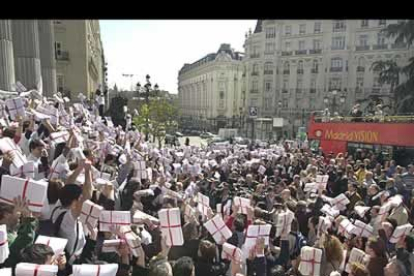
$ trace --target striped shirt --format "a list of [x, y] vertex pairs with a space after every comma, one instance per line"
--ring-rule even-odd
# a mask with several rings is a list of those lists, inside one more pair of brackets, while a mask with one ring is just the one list
[[406, 189], [411, 191], [414, 187], [414, 174], [412, 173], [407, 173], [409, 172], [405, 173], [404, 173], [401, 178], [402, 178], [403, 183], [406, 185]]

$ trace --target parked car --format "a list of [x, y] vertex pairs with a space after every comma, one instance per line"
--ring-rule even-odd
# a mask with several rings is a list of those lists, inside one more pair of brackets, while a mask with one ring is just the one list
[[204, 132], [200, 134], [200, 137], [203, 139], [208, 139], [214, 137], [214, 134], [213, 134], [209, 132]]

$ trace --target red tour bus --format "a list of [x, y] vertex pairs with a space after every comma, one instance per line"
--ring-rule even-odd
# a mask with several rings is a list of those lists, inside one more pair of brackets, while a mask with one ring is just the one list
[[[414, 116], [404, 116], [386, 117], [385, 122], [352, 122], [352, 118], [340, 118], [337, 120], [330, 120], [326, 122], [320, 117], [311, 116], [308, 130], [308, 138], [312, 144], [316, 143], [325, 155], [332, 153], [336, 156], [339, 153], [346, 153], [353, 154], [356, 150], [365, 148], [374, 152], [385, 152], [399, 164], [404, 165], [414, 160]], [[366, 120], [368, 118], [359, 118], [362, 120]]]

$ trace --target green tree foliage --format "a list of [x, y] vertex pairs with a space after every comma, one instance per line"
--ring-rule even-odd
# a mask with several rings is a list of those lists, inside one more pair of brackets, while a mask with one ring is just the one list
[[[390, 85], [390, 91], [394, 96], [394, 110], [396, 114], [413, 113], [414, 111], [414, 58], [410, 58], [408, 64], [403, 66], [398, 66], [395, 60], [376, 61], [371, 65], [371, 70], [375, 71], [379, 71], [379, 80], [380, 84], [386, 84]], [[407, 20], [396, 24], [392, 24], [383, 29], [382, 32], [389, 38], [395, 38], [395, 44], [401, 44], [406, 43], [410, 48], [414, 41], [414, 20]], [[400, 76], [405, 75], [407, 81], [401, 82]]]
[[[167, 132], [171, 132], [175, 130], [177, 126], [178, 111], [176, 107], [171, 104], [165, 99], [158, 99], [156, 100], [151, 100], [149, 105], [145, 104], [142, 105], [139, 112], [139, 115], [134, 118], [134, 123], [142, 132], [151, 134], [153, 138], [153, 143], [157, 139], [161, 148], [161, 141], [164, 139]], [[148, 128], [147, 125], [147, 118], [148, 120]]]

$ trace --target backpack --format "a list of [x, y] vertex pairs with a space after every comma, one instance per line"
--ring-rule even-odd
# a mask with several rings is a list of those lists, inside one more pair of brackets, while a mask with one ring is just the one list
[[299, 256], [301, 252], [302, 247], [306, 246], [307, 245], [307, 241], [305, 237], [299, 232], [295, 233], [291, 233], [295, 236], [295, 243], [292, 254], [292, 257], [295, 258]]
[[64, 217], [67, 211], [62, 212], [57, 218], [55, 222], [53, 223], [52, 219], [53, 215], [57, 209], [59, 209], [60, 206], [56, 207], [55, 208], [52, 212], [50, 219], [41, 221], [39, 221], [39, 224], [38, 235], [42, 235], [52, 237], [57, 237]]

